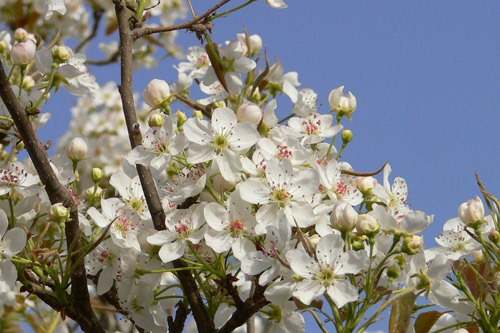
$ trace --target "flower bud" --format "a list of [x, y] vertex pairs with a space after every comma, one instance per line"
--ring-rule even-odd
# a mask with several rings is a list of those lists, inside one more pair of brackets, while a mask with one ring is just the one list
[[56, 63], [65, 63], [70, 60], [72, 53], [68, 47], [64, 46], [57, 46], [52, 49], [52, 53], [53, 59]]
[[367, 194], [371, 192], [374, 187], [378, 182], [375, 177], [369, 176], [367, 177], [357, 177], [354, 182], [356, 186], [363, 194]]
[[423, 245], [423, 237], [418, 236], [414, 235], [409, 235], [404, 238], [402, 247], [402, 251], [407, 254], [410, 255], [414, 255], [416, 254], [422, 249]]
[[203, 120], [204, 117], [202, 111], [198, 110], [195, 110], [193, 114], [193, 116], [199, 118], [197, 119]]
[[242, 122], [251, 124], [257, 126], [261, 121], [263, 117], [263, 112], [261, 108], [255, 104], [248, 102], [247, 103], [243, 103], [239, 108], [237, 112], [237, 118], [239, 122]]
[[395, 264], [391, 266], [387, 269], [387, 275], [389, 278], [394, 279], [400, 276], [401, 272], [401, 269], [399, 265]]
[[24, 77], [22, 84], [22, 88], [26, 90], [28, 90], [32, 89], [35, 85], [35, 81], [32, 76], [27, 75], [27, 76]]
[[91, 172], [92, 181], [96, 184], [104, 177], [104, 173], [102, 169], [98, 168], [93, 168]]
[[71, 141], [68, 146], [67, 150], [67, 154], [68, 158], [74, 162], [76, 162], [85, 159], [88, 151], [88, 147], [85, 141], [81, 138], [77, 137], [72, 140]]
[[476, 198], [463, 203], [459, 207], [458, 214], [462, 221], [468, 226], [473, 228], [477, 227], [485, 221], [485, 212], [483, 204], [480, 198], [477, 195]]
[[357, 106], [357, 102], [355, 96], [350, 92], [346, 94], [343, 93], [344, 86], [340, 86], [339, 88], [334, 89], [330, 92], [328, 100], [331, 108], [333, 110], [340, 116], [347, 116], [350, 120], [350, 115], [354, 112]]
[[152, 79], [148, 84], [146, 88], [143, 92], [143, 96], [145, 101], [150, 107], [154, 108], [158, 108], [166, 106], [166, 104], [169, 104], [169, 98], [171, 98], [171, 93], [169, 85], [166, 81], [157, 79]]
[[498, 247], [500, 247], [500, 233], [498, 230], [494, 229], [493, 230], [492, 229], [488, 235], [488, 239]]
[[358, 220], [356, 224], [356, 229], [359, 235], [366, 235], [370, 237], [372, 237], [377, 234], [380, 230], [380, 225], [376, 219], [372, 216], [367, 214], [360, 214]]
[[353, 132], [350, 130], [347, 129], [342, 131], [342, 137], [343, 143], [348, 143], [352, 141], [353, 137]]
[[238, 34], [238, 39], [244, 43], [247, 49], [245, 53], [245, 56], [251, 57], [255, 55], [260, 54], [262, 49], [263, 44], [262, 40], [260, 36], [256, 34], [251, 35], [245, 34]]
[[21, 28], [17, 28], [14, 33], [14, 37], [17, 42], [23, 42], [27, 40], [29, 35], [29, 34], [25, 29]]
[[151, 115], [148, 120], [148, 125], [151, 127], [161, 127], [165, 122], [165, 118], [162, 114], [156, 113], [155, 113]]
[[353, 230], [356, 225], [358, 218], [358, 214], [351, 205], [345, 202], [341, 202], [336, 205], [333, 211], [330, 216], [330, 220], [331, 224], [334, 228], [339, 230], [343, 232], [349, 232]]
[[30, 39], [13, 45], [11, 51], [11, 60], [14, 65], [25, 65], [30, 63], [34, 59], [36, 50], [36, 45], [34, 41]]
[[63, 223], [68, 221], [70, 216], [70, 209], [64, 207], [62, 203], [56, 203], [51, 206], [48, 212], [48, 216], [51, 221], [58, 223]]
[[100, 187], [96, 187], [92, 186], [85, 190], [84, 195], [85, 200], [89, 201], [101, 198], [103, 194], [104, 193], [102, 188]]

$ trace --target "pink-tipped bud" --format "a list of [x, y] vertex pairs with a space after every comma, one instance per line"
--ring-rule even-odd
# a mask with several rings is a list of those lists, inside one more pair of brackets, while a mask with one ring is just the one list
[[14, 65], [26, 65], [30, 63], [34, 59], [36, 50], [36, 45], [34, 41], [28, 38], [26, 41], [18, 43], [13, 45], [11, 51], [11, 60]]

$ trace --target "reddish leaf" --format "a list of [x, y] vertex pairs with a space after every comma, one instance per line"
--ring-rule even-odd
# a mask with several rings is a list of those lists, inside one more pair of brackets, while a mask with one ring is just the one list
[[442, 315], [447, 312], [437, 311], [428, 311], [430, 312], [421, 313], [417, 318], [414, 325], [415, 331], [417, 333], [428, 333], [432, 327], [441, 316]]
[[413, 306], [417, 297], [415, 294], [409, 293], [402, 296], [392, 305], [389, 323], [389, 333], [405, 333], [409, 325], [412, 312]]

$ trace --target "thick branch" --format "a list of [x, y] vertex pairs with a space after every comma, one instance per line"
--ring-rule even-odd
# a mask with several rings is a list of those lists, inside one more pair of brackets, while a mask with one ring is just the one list
[[[142, 136], [137, 118], [133, 93], [133, 80], [132, 75], [133, 69], [132, 48], [133, 44], [132, 33], [129, 26], [129, 16], [124, 3], [118, 0], [114, 0], [119, 27], [120, 40], [121, 74], [121, 83], [119, 87], [129, 138], [132, 148], [134, 148], [142, 144]], [[151, 172], [147, 166], [137, 165], [137, 170], [148, 206], [151, 213], [154, 226], [156, 230], [165, 230], [165, 216], [158, 193], [157, 193]]]
[[[142, 137], [137, 119], [133, 95], [132, 60], [132, 49], [133, 39], [129, 24], [129, 16], [123, 0], [114, 0], [116, 14], [118, 20], [120, 39], [121, 69], [121, 84], [119, 88], [120, 92], [130, 140], [132, 147], [136, 147], [142, 143]], [[187, 270], [178, 272], [179, 279], [186, 297], [188, 300], [196, 322], [200, 332], [214, 332], [215, 330], [213, 321], [209, 316], [205, 308], [196, 283], [192, 275]], [[150, 170], [144, 166], [138, 165], [137, 168], [140, 178], [142, 186], [153, 220], [156, 230], [161, 230], [165, 229], [165, 214], [163, 210], [159, 196], [152, 178]], [[175, 268], [186, 267], [179, 259], [173, 262]]]
[[134, 40], [138, 39], [144, 36], [159, 33], [167, 32], [184, 29], [190, 29], [196, 24], [204, 21], [218, 9], [230, 1], [231, 0], [222, 0], [214, 6], [201, 15], [196, 17], [192, 20], [181, 24], [164, 27], [142, 27], [134, 30], [133, 35]]
[[66, 236], [68, 252], [73, 249], [70, 253], [70, 264], [73, 269], [71, 280], [72, 287], [71, 292], [71, 305], [88, 319], [84, 322], [78, 322], [86, 332], [104, 332], [91, 307], [87, 284], [86, 272], [83, 261], [79, 260], [78, 252], [81, 248], [81, 242], [77, 208], [71, 197], [69, 192], [58, 180], [56, 175], [52, 169], [46, 152], [37, 135], [28, 116], [21, 106], [16, 96], [12, 90], [10, 84], [3, 67], [3, 64], [0, 59], [0, 96], [10, 113], [18, 130], [41, 181], [45, 186], [46, 191], [52, 204], [58, 203], [62, 203], [71, 210], [71, 220], [66, 223]]

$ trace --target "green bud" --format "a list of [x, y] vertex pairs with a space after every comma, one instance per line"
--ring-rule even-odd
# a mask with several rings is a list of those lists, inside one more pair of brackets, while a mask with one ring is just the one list
[[58, 223], [64, 223], [68, 221], [69, 221], [70, 215], [70, 209], [64, 207], [62, 203], [56, 203], [51, 206], [48, 212], [48, 216], [51, 221]]
[[414, 255], [418, 253], [419, 253], [423, 246], [423, 237], [418, 236], [414, 235], [409, 235], [403, 238], [402, 251], [403, 252], [409, 255]]
[[96, 184], [104, 177], [104, 173], [102, 169], [98, 168], [93, 168], [91, 172], [92, 177], [92, 181]]
[[347, 130], [342, 131], [342, 139], [344, 143], [348, 143], [352, 141], [353, 137], [353, 132], [351, 130], [345, 129]]
[[158, 113], [154, 113], [149, 117], [148, 124], [151, 127], [160, 127], [164, 124], [165, 120], [165, 117], [162, 115]]
[[203, 120], [204, 117], [202, 111], [198, 110], [195, 110], [193, 115], [201, 120]]
[[401, 272], [401, 267], [400, 269], [399, 265], [396, 264], [391, 266], [387, 269], [387, 276], [392, 279], [394, 279], [400, 276]]
[[57, 46], [52, 49], [52, 55], [55, 63], [66, 63], [71, 57], [71, 52], [68, 47], [64, 46]]

